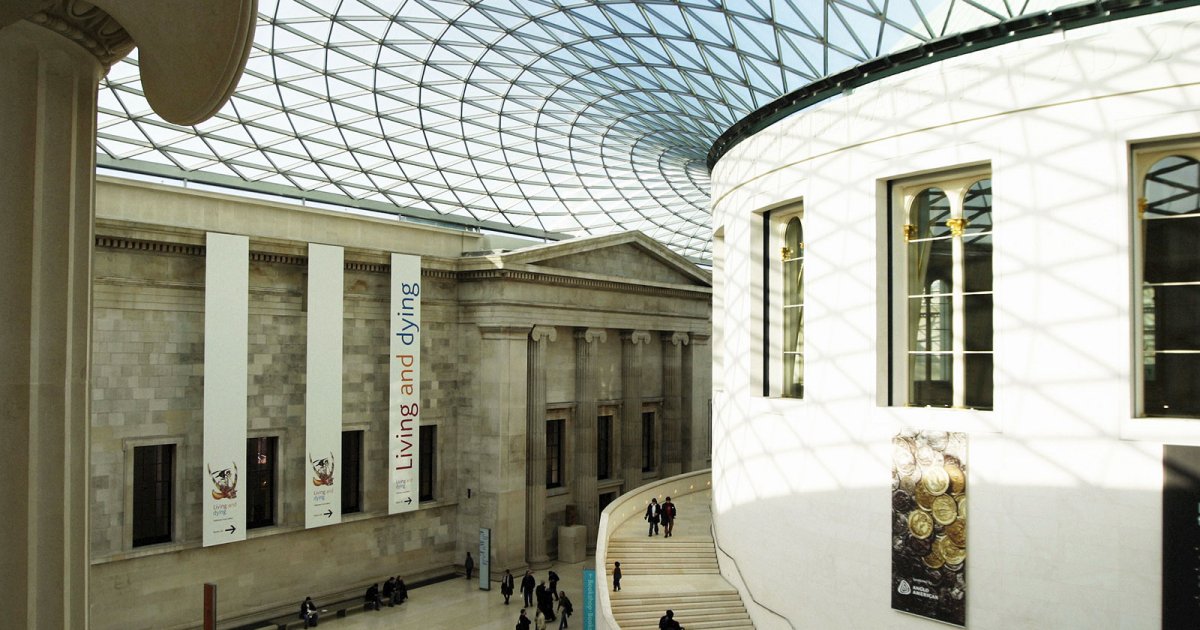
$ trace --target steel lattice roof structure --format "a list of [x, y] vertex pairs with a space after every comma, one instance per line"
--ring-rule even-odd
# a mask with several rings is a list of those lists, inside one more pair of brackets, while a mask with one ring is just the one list
[[1047, 10], [1038, 0], [599, 0], [567, 2], [540, 0], [261, 0], [254, 46], [237, 92], [215, 118], [192, 127], [169, 124], [151, 112], [139, 83], [136, 51], [109, 71], [99, 92], [98, 163], [102, 168], [184, 179], [395, 214], [410, 219], [552, 239], [636, 228], [696, 261], [711, 255], [707, 159], [716, 139], [748, 115], [821, 80], [900, 51]]

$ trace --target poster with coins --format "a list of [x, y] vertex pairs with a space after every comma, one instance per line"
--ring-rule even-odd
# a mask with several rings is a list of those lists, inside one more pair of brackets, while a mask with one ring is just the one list
[[893, 439], [892, 502], [892, 609], [960, 626], [966, 625], [966, 594], [967, 434], [937, 431], [903, 431]]

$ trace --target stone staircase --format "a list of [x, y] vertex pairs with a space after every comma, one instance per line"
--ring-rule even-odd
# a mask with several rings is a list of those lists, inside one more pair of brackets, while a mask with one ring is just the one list
[[678, 531], [670, 538], [631, 535], [628, 530], [609, 540], [605, 565], [609, 567], [618, 560], [622, 563], [622, 591], [610, 594], [612, 614], [622, 630], [657, 630], [659, 618], [669, 609], [674, 611], [676, 620], [687, 630], [712, 629], [729, 630], [754, 629], [753, 625], [737, 591], [720, 577], [714, 543], [710, 535], [679, 535]]

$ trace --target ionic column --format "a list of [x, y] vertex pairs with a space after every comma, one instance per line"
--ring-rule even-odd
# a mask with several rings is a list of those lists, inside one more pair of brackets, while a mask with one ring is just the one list
[[688, 344], [689, 339], [687, 333], [662, 333], [663, 357], [662, 365], [663, 373], [664, 415], [663, 424], [663, 461], [660, 469], [663, 477], [680, 474], [682, 470], [681, 461], [681, 438], [682, 388], [681, 384], [682, 360], [682, 347]]
[[527, 378], [528, 385], [526, 438], [527, 458], [526, 471], [526, 560], [532, 568], [543, 568], [549, 565], [549, 558], [546, 548], [545, 517], [546, 481], [546, 378], [545, 368], [547, 344], [556, 340], [556, 328], [547, 326], [535, 326], [529, 336]]
[[642, 485], [642, 463], [641, 418], [643, 394], [642, 389], [642, 365], [644, 358], [644, 349], [651, 340], [649, 331], [626, 331], [621, 333], [622, 345], [622, 384], [621, 467], [625, 493]]
[[682, 350], [682, 367], [681, 408], [682, 426], [681, 435], [683, 459], [682, 458], [683, 472], [693, 471], [706, 466], [706, 455], [701, 449], [707, 444], [708, 418], [707, 400], [711, 389], [709, 385], [711, 376], [708, 346], [710, 335], [692, 333], [689, 342]]
[[601, 329], [576, 329], [576, 399], [577, 411], [575, 422], [574, 473], [571, 480], [572, 494], [578, 509], [581, 523], [587, 527], [588, 551], [594, 550], [598, 523], [597, 464], [597, 439], [595, 370], [599, 344], [606, 341], [606, 332]]

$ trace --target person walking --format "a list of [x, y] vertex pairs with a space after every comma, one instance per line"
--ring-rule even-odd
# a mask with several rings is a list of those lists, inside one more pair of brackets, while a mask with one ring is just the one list
[[653, 536], [659, 534], [659, 523], [661, 510], [656, 498], [652, 498], [651, 502], [647, 507], [645, 515], [645, 520], [649, 523], [648, 536]]
[[546, 618], [542, 610], [540, 608], [535, 612], [534, 623], [534, 628], [537, 630], [546, 630]]
[[544, 580], [537, 586], [535, 596], [537, 608], [548, 621], [554, 621], [556, 618], [553, 612], [553, 598], [552, 593], [546, 588]]
[[466, 578], [468, 581], [471, 580], [473, 571], [475, 564], [470, 552], [467, 552], [466, 558], [464, 564], [466, 574]]
[[558, 629], [563, 630], [568, 628], [568, 618], [573, 612], [573, 606], [566, 593], [564, 591], [559, 593], [558, 605], [561, 621]]
[[620, 569], [621, 564], [618, 560], [614, 563], [613, 576], [613, 591], [621, 591], [621, 584], [620, 584], [622, 576], [621, 567]]
[[660, 507], [661, 514], [660, 519], [663, 525], [664, 534], [664, 538], [672, 536], [676, 513], [675, 504], [671, 501], [671, 497], [667, 496]]
[[557, 573], [550, 569], [548, 576], [549, 583], [548, 588], [554, 599], [558, 600], [558, 594], [557, 585], [560, 579]]
[[530, 630], [531, 626], [531, 622], [526, 613], [526, 609], [522, 608], [519, 613], [519, 617], [514, 630]]
[[504, 604], [509, 605], [509, 599], [514, 591], [514, 579], [509, 569], [505, 569], [505, 574], [502, 578], [500, 587], [501, 593], [504, 598]]
[[525, 575], [522, 580], [520, 587], [523, 595], [524, 606], [529, 607], [533, 605], [533, 597], [536, 583], [532, 573], [527, 570]]

